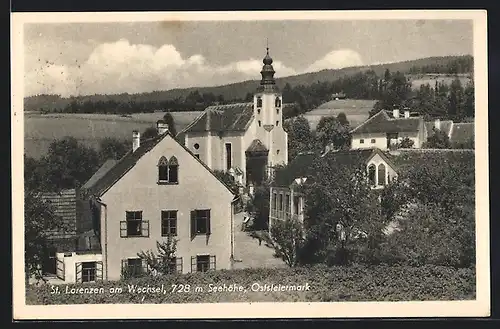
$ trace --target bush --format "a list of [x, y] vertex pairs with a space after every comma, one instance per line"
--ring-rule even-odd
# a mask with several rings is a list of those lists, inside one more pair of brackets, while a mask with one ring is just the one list
[[[180, 275], [175, 274], [158, 277], [143, 277], [120, 282], [101, 282], [93, 284], [73, 284], [59, 287], [63, 291], [59, 294], [51, 294], [51, 285], [27, 286], [26, 297], [27, 304], [77, 304], [178, 303], [252, 302], [287, 302], [380, 301], [441, 300], [468, 300], [475, 299], [475, 269], [457, 269], [448, 267], [427, 265], [420, 267], [398, 266], [365, 266], [355, 265], [346, 267], [340, 266], [328, 267], [323, 266], [286, 268], [278, 269], [261, 268], [237, 270], [226, 270]], [[251, 286], [256, 283], [272, 285], [309, 285], [310, 289], [306, 291], [252, 291]], [[234, 284], [243, 286], [246, 292], [209, 292], [209, 284], [221, 286]], [[104, 293], [82, 294], [65, 294], [66, 289], [86, 287], [103, 288]], [[147, 287], [148, 285], [153, 288], [164, 286], [165, 293], [139, 293], [128, 290], [134, 286]], [[189, 286], [189, 292], [178, 293], [180, 285]], [[123, 288], [122, 293], [110, 293], [110, 289]], [[204, 291], [194, 290], [200, 286]], [[173, 292], [174, 284], [177, 290]]]

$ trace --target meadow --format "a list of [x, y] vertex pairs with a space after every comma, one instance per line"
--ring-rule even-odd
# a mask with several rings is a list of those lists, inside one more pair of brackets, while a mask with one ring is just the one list
[[[106, 137], [112, 137], [124, 140], [131, 139], [133, 130], [143, 131], [147, 128], [155, 125], [156, 121], [162, 118], [164, 114], [163, 112], [156, 112], [154, 113], [139, 113], [126, 116], [107, 114], [53, 114], [25, 113], [24, 118], [24, 150], [27, 155], [31, 157], [38, 158], [46, 154], [50, 145], [53, 140], [62, 138], [66, 136], [72, 136], [86, 145], [92, 147], [97, 148], [100, 140]], [[183, 129], [197, 117], [202, 112], [173, 112], [172, 114], [178, 132]]]
[[366, 100], [346, 99], [341, 100], [333, 100], [325, 103], [313, 110], [304, 114], [304, 116], [309, 122], [312, 131], [315, 129], [322, 116], [336, 116], [342, 112], [346, 114], [347, 119], [352, 127], [355, 127], [364, 121], [369, 118], [369, 112], [373, 107], [377, 100]]

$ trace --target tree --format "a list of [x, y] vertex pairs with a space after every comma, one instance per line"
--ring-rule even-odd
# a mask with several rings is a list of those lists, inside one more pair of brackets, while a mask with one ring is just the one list
[[424, 146], [425, 148], [446, 149], [447, 149], [451, 148], [451, 144], [448, 135], [444, 132], [440, 130], [433, 128], [433, 134], [432, 134], [428, 137], [426, 142]]
[[351, 137], [348, 128], [344, 125], [340, 123], [338, 119], [332, 116], [327, 117], [322, 117], [319, 122], [316, 128], [316, 139], [321, 149], [323, 149], [328, 145], [332, 143], [335, 148], [340, 149], [348, 149], [350, 146]]
[[293, 267], [298, 265], [299, 257], [298, 259], [299, 253], [304, 244], [303, 229], [302, 223], [295, 219], [289, 218], [285, 218], [287, 219], [274, 221], [271, 228], [271, 232], [276, 256], [282, 259], [288, 266]]
[[147, 128], [146, 128], [144, 132], [141, 134], [141, 138], [146, 139], [150, 139], [155, 137], [158, 136], [158, 132], [156, 127], [152, 126]]
[[254, 193], [248, 202], [245, 207], [245, 211], [251, 215], [253, 219], [253, 221], [251, 229], [256, 230], [267, 230], [269, 222], [269, 209], [270, 187], [268, 182], [264, 182], [263, 184], [255, 187]]
[[51, 190], [66, 189], [70, 189], [78, 187], [84, 184], [97, 170], [99, 166], [99, 156], [95, 150], [81, 144], [73, 137], [66, 137], [62, 139], [53, 141], [49, 147], [48, 155], [41, 159], [46, 176], [47, 188]]
[[399, 146], [401, 148], [413, 148], [414, 144], [414, 141], [407, 137], [405, 137], [401, 142]]
[[128, 152], [131, 147], [128, 141], [121, 140], [111, 137], [105, 137], [100, 141], [99, 150], [99, 160], [102, 165], [105, 161], [109, 159], [113, 159], [117, 160], [121, 158]]
[[344, 112], [340, 112], [337, 116], [337, 119], [340, 124], [344, 126], [349, 127], [349, 121], [348, 121], [345, 113]]
[[309, 122], [305, 117], [299, 116], [284, 122], [284, 129], [288, 134], [288, 160], [290, 161], [296, 157], [300, 152], [308, 151], [311, 150], [311, 146], [313, 141], [313, 138], [310, 127]]
[[165, 240], [156, 242], [157, 247], [157, 251], [156, 253], [151, 250], [142, 251], [137, 254], [140, 259], [144, 260], [153, 273], [162, 275], [171, 274], [176, 272], [176, 263], [172, 261], [175, 259], [175, 255], [177, 247], [177, 240], [170, 235], [169, 234]]
[[167, 123], [169, 131], [175, 137], [177, 134], [175, 126], [175, 121], [171, 113], [170, 112], [166, 112], [163, 118], [163, 120]]
[[43, 280], [43, 270], [42, 265], [46, 256], [45, 251], [50, 246], [49, 232], [59, 228], [63, 225], [61, 218], [55, 215], [52, 205], [41, 198], [41, 191], [45, 189], [41, 184], [33, 188], [29, 182], [25, 181], [24, 219], [25, 249], [25, 279], [27, 283], [31, 276], [38, 280]]
[[364, 248], [368, 247], [381, 237], [383, 230], [387, 224], [387, 220], [381, 215], [379, 198], [372, 190], [367, 175], [366, 168], [361, 159], [356, 160], [349, 166], [336, 162], [335, 157], [316, 160], [311, 167], [311, 176], [305, 184], [303, 193], [306, 197], [305, 206], [305, 215], [306, 241], [303, 252], [301, 252], [301, 262], [323, 262], [329, 264], [345, 264], [353, 260], [358, 245], [365, 243]]

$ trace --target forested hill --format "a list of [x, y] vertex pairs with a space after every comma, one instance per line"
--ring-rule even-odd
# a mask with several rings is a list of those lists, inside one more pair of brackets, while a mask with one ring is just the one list
[[[26, 97], [24, 101], [24, 111], [37, 111], [42, 109], [49, 111], [66, 108], [71, 101], [82, 102], [107, 102], [112, 101], [120, 103], [136, 102], [141, 103], [175, 100], [187, 97], [194, 92], [201, 94], [213, 94], [222, 101], [244, 100], [249, 93], [253, 93], [259, 84], [259, 80], [250, 80], [221, 86], [186, 88], [135, 94], [94, 95], [69, 98], [62, 98], [56, 95], [41, 95]], [[399, 71], [406, 74], [446, 74], [469, 73], [473, 72], [473, 57], [468, 55], [458, 56], [432, 57], [402, 62], [327, 70], [276, 79], [277, 85], [282, 89], [288, 83], [291, 87], [306, 86], [320, 82], [330, 82], [355, 75], [362, 72], [372, 71], [378, 76], [382, 76], [387, 68], [392, 72]]]

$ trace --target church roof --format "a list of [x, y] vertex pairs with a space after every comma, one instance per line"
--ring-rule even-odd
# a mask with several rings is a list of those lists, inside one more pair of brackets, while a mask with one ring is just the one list
[[214, 132], [229, 131], [246, 131], [246, 130], [253, 118], [253, 105], [252, 101], [247, 103], [241, 103], [222, 105], [216, 105], [207, 107], [203, 113], [199, 116], [187, 127], [181, 133], [198, 132], [205, 132], [210, 131]]
[[258, 139], [254, 139], [247, 149], [246, 152], [268, 152], [268, 150], [262, 142]]
[[351, 131], [352, 134], [386, 133], [407, 132], [418, 132], [420, 124], [421, 119], [420, 117], [400, 118], [394, 118], [388, 114], [386, 110], [382, 110]]

